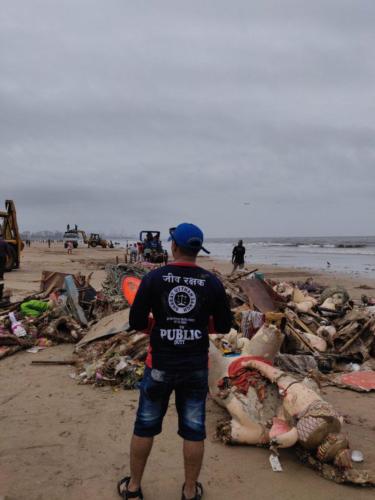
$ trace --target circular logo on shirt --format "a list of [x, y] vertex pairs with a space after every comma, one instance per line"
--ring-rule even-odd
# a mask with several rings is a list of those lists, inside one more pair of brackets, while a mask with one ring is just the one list
[[194, 292], [188, 287], [184, 286], [177, 286], [170, 291], [168, 298], [168, 303], [171, 309], [178, 314], [184, 314], [188, 313], [195, 307], [196, 303], [196, 296]]

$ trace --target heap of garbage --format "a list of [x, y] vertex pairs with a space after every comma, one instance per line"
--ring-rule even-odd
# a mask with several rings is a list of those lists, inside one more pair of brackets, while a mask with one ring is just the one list
[[372, 299], [353, 302], [345, 289], [338, 287], [325, 289], [309, 280], [305, 283], [278, 283], [257, 278], [247, 279], [247, 274], [239, 273], [229, 278], [216, 273], [225, 285], [234, 314], [235, 327], [229, 335], [215, 335], [211, 337], [209, 383], [211, 395], [216, 402], [227, 410], [229, 416], [219, 423], [216, 436], [226, 444], [245, 444], [269, 447], [271, 452], [270, 461], [273, 470], [281, 470], [279, 449], [294, 447], [299, 458], [326, 477], [339, 483], [352, 483], [367, 486], [375, 486], [375, 474], [356, 465], [363, 460], [359, 451], [350, 449], [350, 438], [342, 432], [343, 418], [332, 405], [322, 398], [320, 390], [321, 385], [331, 384], [359, 391], [375, 390], [375, 373], [372, 369], [375, 350], [375, 308]]
[[[264, 279], [263, 275], [240, 272], [228, 277], [213, 271], [224, 284], [233, 314], [233, 327], [229, 335], [211, 335], [209, 383], [210, 393], [215, 402], [227, 410], [228, 416], [217, 426], [217, 438], [228, 444], [245, 444], [269, 447], [271, 453], [270, 462], [274, 470], [281, 470], [279, 458], [281, 448], [293, 447], [302, 461], [317, 470], [325, 477], [340, 483], [344, 482], [370, 486], [375, 486], [375, 474], [356, 466], [363, 458], [359, 452], [350, 448], [350, 439], [342, 432], [343, 416], [321, 396], [320, 388], [328, 384], [357, 391], [375, 391], [375, 299], [365, 296], [354, 302], [343, 287], [324, 288], [310, 279], [303, 283], [279, 282]], [[60, 342], [76, 343], [75, 358], [67, 363], [75, 366], [74, 378], [81, 384], [106, 385], [134, 389], [143, 376], [149, 341], [148, 335], [130, 330], [129, 324], [129, 305], [123, 296], [124, 277], [143, 277], [149, 270], [138, 264], [106, 265], [106, 275], [101, 292], [91, 288], [89, 277], [44, 272], [41, 281], [41, 292], [20, 302], [0, 309], [0, 358], [23, 349], [33, 352]]]
[[100, 340], [87, 344], [85, 348], [77, 349], [78, 359], [76, 363], [77, 373], [76, 377], [79, 382], [84, 384], [107, 385], [118, 386], [124, 389], [134, 389], [142, 378], [144, 371], [144, 362], [146, 358], [149, 339], [147, 335], [134, 332], [121, 332], [105, 340]]
[[22, 350], [34, 353], [56, 344], [63, 343], [79, 343], [93, 327], [100, 320], [129, 307], [121, 291], [121, 284], [124, 277], [129, 275], [143, 276], [147, 271], [137, 266], [120, 264], [117, 266], [108, 264], [106, 278], [103, 284], [103, 290], [98, 292], [90, 285], [91, 274], [87, 277], [80, 274], [72, 275], [57, 272], [43, 271], [41, 279], [40, 291], [18, 302], [12, 303], [8, 300], [2, 304], [0, 311], [0, 359]]
[[144, 370], [144, 364], [147, 354], [149, 339], [147, 335], [129, 330], [129, 305], [124, 297], [123, 288], [124, 277], [133, 277], [141, 278], [148, 272], [141, 264], [107, 264], [106, 269], [106, 276], [102, 286], [102, 293], [111, 312], [92, 324], [90, 331], [77, 345], [75, 351], [77, 355], [75, 377], [79, 383], [101, 386], [106, 385], [121, 387], [125, 389], [134, 389], [142, 378]]
[[125, 277], [130, 276], [141, 278], [148, 272], [142, 264], [135, 265], [124, 263], [119, 264], [107, 264], [105, 267], [106, 277], [102, 285], [102, 291], [107, 300], [111, 305], [111, 310], [114, 311], [123, 309], [128, 306], [125, 298], [122, 292], [122, 284]]
[[33, 353], [59, 343], [77, 343], [83, 336], [88, 324], [87, 317], [93, 301], [94, 291], [84, 276], [80, 275], [73, 276], [60, 273], [52, 273], [44, 272], [41, 281], [41, 291], [21, 301], [11, 304], [10, 302], [0, 310], [0, 359], [25, 349]]
[[[309, 370], [314, 369], [326, 374], [364, 369], [372, 369], [375, 353], [375, 300], [362, 297], [361, 301], [352, 301], [347, 291], [340, 286], [326, 288], [314, 283], [311, 278], [304, 283], [290, 283], [259, 279], [245, 279], [246, 274], [240, 273], [228, 278], [215, 271], [224, 284], [234, 313], [235, 328], [239, 336], [250, 340], [266, 322], [274, 324], [279, 327], [285, 337], [276, 360], [279, 367], [300, 373], [305, 373]], [[366, 389], [358, 386], [358, 390]]]

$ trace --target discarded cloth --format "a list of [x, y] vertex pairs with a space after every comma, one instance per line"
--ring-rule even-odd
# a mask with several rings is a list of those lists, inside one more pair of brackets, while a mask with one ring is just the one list
[[245, 338], [251, 339], [264, 323], [265, 317], [263, 313], [256, 311], [252, 310], [243, 312], [242, 313], [241, 330]]
[[43, 301], [37, 300], [30, 300], [21, 304], [20, 309], [24, 316], [34, 317], [34, 318], [38, 317], [43, 313], [47, 311], [49, 307], [48, 303]]
[[221, 390], [232, 386], [236, 386], [240, 392], [246, 395], [250, 387], [250, 386], [255, 388], [259, 400], [263, 401], [265, 397], [265, 391], [267, 382], [261, 374], [256, 370], [252, 370], [243, 364], [248, 361], [253, 360], [261, 361], [272, 366], [272, 363], [259, 356], [241, 356], [240, 358], [232, 362], [228, 368], [228, 377], [225, 377], [218, 382], [218, 386]]

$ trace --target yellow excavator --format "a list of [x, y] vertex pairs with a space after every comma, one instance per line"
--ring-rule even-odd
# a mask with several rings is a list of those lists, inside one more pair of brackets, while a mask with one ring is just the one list
[[104, 239], [97, 233], [91, 233], [89, 237], [88, 238], [84, 230], [77, 230], [77, 234], [78, 233], [82, 236], [84, 243], [88, 245], [89, 249], [90, 247], [94, 248], [98, 246], [103, 247], [101, 248], [106, 248], [109, 246], [108, 241]]
[[11, 271], [12, 269], [19, 268], [20, 264], [21, 251], [23, 250], [24, 244], [21, 239], [18, 226], [15, 204], [13, 200], [5, 200], [5, 211], [0, 211], [0, 234], [9, 245], [11, 250], [10, 254], [7, 258], [6, 271]]
[[95, 233], [91, 233], [90, 236], [87, 241], [88, 246], [91, 247], [96, 248], [94, 247], [101, 246], [102, 248], [106, 248], [109, 246], [108, 241], [102, 238], [99, 234]]

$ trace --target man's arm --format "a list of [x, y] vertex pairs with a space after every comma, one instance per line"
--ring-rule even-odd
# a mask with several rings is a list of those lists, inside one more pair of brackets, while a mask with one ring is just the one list
[[237, 250], [236, 251], [236, 247], [234, 247], [232, 253], [232, 264], [234, 264]]
[[135, 330], [140, 331], [145, 330], [148, 326], [148, 322], [149, 314], [151, 311], [151, 290], [152, 286], [151, 277], [151, 272], [143, 278], [138, 290], [132, 306], [130, 310], [129, 321], [130, 327]]
[[215, 294], [213, 306], [213, 317], [215, 333], [226, 334], [224, 333], [229, 333], [232, 325], [232, 314], [227, 296], [223, 285], [220, 280], [215, 277], [214, 282], [214, 286]]

